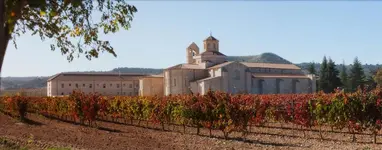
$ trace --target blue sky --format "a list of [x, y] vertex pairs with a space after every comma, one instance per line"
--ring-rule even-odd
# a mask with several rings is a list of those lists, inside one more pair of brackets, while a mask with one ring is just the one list
[[363, 2], [357, 1], [338, 1], [334, 2], [324, 1], [317, 2], [301, 1], [275, 1], [271, 2], [257, 1], [184, 1], [180, 2], [172, 1], [162, 1], [154, 2], [145, 1], [141, 2], [132, 2], [138, 9], [130, 30], [102, 37], [109, 40], [114, 47], [118, 57], [116, 58], [107, 53], [103, 53], [99, 58], [89, 61], [83, 57], [76, 59], [70, 64], [59, 51], [50, 51], [49, 41], [42, 42], [38, 36], [24, 35], [18, 39], [18, 50], [11, 44], [7, 51], [1, 76], [47, 76], [66, 71], [88, 71], [92, 70], [103, 71], [110, 70], [117, 67], [130, 67], [163, 68], [185, 62], [186, 47], [194, 41], [202, 50], [202, 41], [209, 35], [210, 29], [215, 37], [220, 40], [220, 51], [227, 55], [255, 55], [267, 52], [272, 52], [294, 63], [307, 62], [321, 62], [324, 55], [329, 56], [337, 63], [351, 63], [356, 55], [362, 63], [375, 64], [382, 62], [382, 2], [372, 1]]

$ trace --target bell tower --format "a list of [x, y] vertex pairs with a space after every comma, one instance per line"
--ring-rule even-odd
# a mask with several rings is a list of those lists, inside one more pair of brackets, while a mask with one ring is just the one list
[[211, 32], [209, 37], [208, 37], [203, 41], [204, 45], [204, 50], [207, 51], [219, 51], [219, 40], [217, 40], [214, 36], [213, 38], [212, 34]]
[[195, 62], [195, 58], [194, 60], [193, 56], [199, 55], [199, 48], [194, 42], [188, 46], [186, 50], [187, 59], [187, 63], [190, 64], [194, 64]]

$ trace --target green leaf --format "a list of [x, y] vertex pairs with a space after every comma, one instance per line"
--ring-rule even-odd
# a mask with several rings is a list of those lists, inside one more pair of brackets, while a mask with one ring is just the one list
[[52, 11], [49, 13], [50, 17], [54, 17], [58, 15], [57, 14], [55, 11]]
[[46, 12], [44, 11], [40, 11], [40, 16], [45, 16], [46, 14]]

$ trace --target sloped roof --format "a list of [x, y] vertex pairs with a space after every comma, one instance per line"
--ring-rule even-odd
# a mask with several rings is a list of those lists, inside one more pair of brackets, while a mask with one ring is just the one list
[[180, 64], [173, 66], [166, 69], [206, 69], [201, 66], [196, 64], [195, 64]]
[[308, 76], [301, 74], [275, 74], [267, 73], [269, 74], [259, 73], [254, 73], [251, 75], [255, 78], [309, 78]]
[[193, 49], [199, 49], [199, 48], [193, 41], [188, 47], [188, 48]]
[[216, 55], [227, 56], [222, 53], [218, 51], [206, 51], [204, 52], [203, 52], [199, 55]]
[[214, 77], [209, 77], [198, 80], [194, 81], [195, 82], [199, 82], [213, 79], [220, 78], [221, 78], [221, 76], [218, 76]]
[[50, 81], [60, 76], [60, 75], [67, 76], [117, 76], [115, 77], [122, 76], [146, 76], [149, 74], [132, 73], [124, 73], [108, 72], [62, 72], [64, 73], [59, 73], [51, 77], [46, 81]]
[[216, 65], [208, 68], [209, 69], [215, 69], [223, 67], [232, 63], [234, 62], [232, 61], [228, 61], [230, 62], [226, 62], [219, 64]]
[[204, 41], [209, 40], [218, 40], [216, 38], [211, 35], [204, 40]]
[[269, 68], [282, 69], [286, 69], [299, 70], [302, 69], [297, 66], [293, 64], [282, 64], [266, 63], [254, 63], [240, 62], [243, 64], [247, 66], [247, 67], [254, 68]]

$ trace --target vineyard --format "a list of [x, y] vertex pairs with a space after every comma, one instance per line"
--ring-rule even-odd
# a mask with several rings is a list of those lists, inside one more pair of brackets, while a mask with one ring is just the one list
[[352, 143], [356, 141], [356, 134], [363, 133], [373, 135], [375, 144], [377, 142], [376, 137], [381, 129], [382, 125], [382, 108], [381, 104], [382, 96], [382, 92], [379, 88], [373, 91], [365, 91], [359, 90], [354, 93], [345, 93], [341, 91], [337, 91], [332, 94], [317, 93], [311, 94], [256, 95], [244, 94], [231, 95], [226, 93], [214, 92], [210, 91], [205, 95], [177, 95], [162, 97], [107, 97], [96, 94], [85, 94], [74, 91], [69, 97], [37, 97], [15, 96], [3, 97], [0, 101], [0, 110], [5, 113], [20, 118], [23, 122], [27, 113], [39, 114], [45, 116], [65, 120], [96, 127], [98, 121], [121, 122], [125, 124], [131, 124], [135, 123], [139, 126], [148, 126], [142, 123], [158, 125], [164, 131], [166, 126], [178, 126], [183, 127], [183, 132], [186, 132], [185, 127], [194, 127], [198, 135], [201, 128], [208, 129], [211, 137], [215, 130], [221, 131], [226, 139], [234, 132], [242, 133], [244, 139], [251, 131], [251, 127], [259, 127], [267, 123], [293, 124], [296, 128], [303, 128], [311, 131], [313, 127], [319, 129], [318, 133], [321, 138], [325, 138], [321, 132], [321, 127], [329, 127], [333, 131], [347, 129], [351, 136]]

